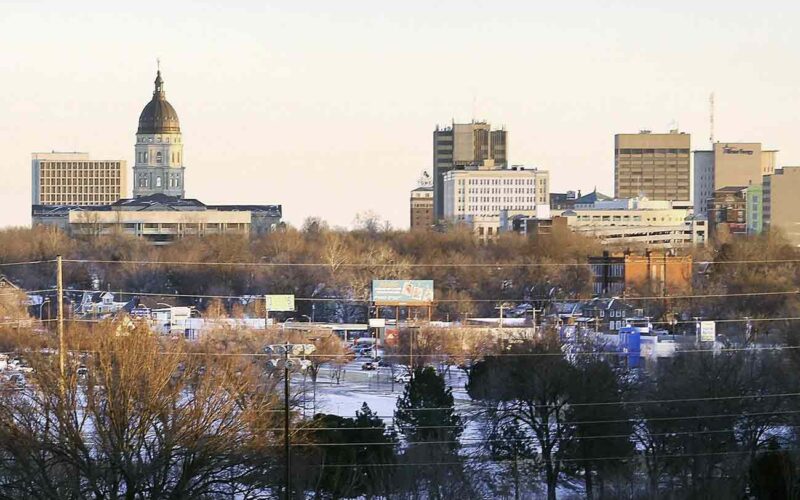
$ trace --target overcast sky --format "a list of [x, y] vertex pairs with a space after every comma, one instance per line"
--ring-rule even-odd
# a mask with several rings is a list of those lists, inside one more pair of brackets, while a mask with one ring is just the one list
[[161, 58], [167, 98], [178, 111], [184, 139], [187, 196], [209, 203], [283, 204], [285, 220], [299, 226], [306, 216], [319, 215], [336, 225], [350, 225], [358, 212], [373, 210], [399, 228], [408, 226], [408, 195], [421, 171], [432, 166], [432, 131], [436, 124], [483, 119], [508, 130], [510, 161], [550, 170], [553, 190], [597, 189], [613, 195], [613, 134], [646, 128], [664, 132], [674, 123], [692, 135], [692, 149], [708, 148], [710, 92], [716, 92], [716, 138], [723, 141], [754, 141], [780, 150], [779, 165], [800, 165], [800, 91], [798, 5], [788, 2], [672, 2], [612, 1], [513, 2], [431, 1], [208, 2], [196, 1], [78, 2], [25, 0], [0, 3], [0, 227], [30, 223], [30, 153], [34, 151], [88, 151], [96, 159], [123, 158], [132, 166], [138, 115], [151, 97], [157, 57]]

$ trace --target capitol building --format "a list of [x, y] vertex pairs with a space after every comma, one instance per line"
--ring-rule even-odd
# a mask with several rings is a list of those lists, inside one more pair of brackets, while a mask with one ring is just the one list
[[[185, 173], [182, 136], [177, 112], [166, 99], [163, 79], [159, 70], [155, 78], [153, 95], [140, 114], [136, 135], [135, 156], [132, 177], [128, 175], [126, 162], [122, 160], [90, 160], [88, 153], [32, 153], [32, 224], [57, 226], [73, 235], [127, 234], [143, 238], [154, 244], [167, 244], [180, 237], [225, 234], [262, 234], [281, 227], [282, 209], [281, 205], [209, 205], [185, 196]], [[126, 198], [128, 183], [132, 184], [132, 198]]]

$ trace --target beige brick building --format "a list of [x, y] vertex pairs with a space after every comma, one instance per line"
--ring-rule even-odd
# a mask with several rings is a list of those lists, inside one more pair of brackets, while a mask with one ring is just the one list
[[32, 205], [49, 206], [60, 205], [93, 206], [111, 204], [126, 196], [128, 189], [128, 172], [125, 160], [92, 160], [88, 153], [71, 152], [67, 153], [32, 153]]
[[666, 134], [654, 134], [649, 131], [643, 131], [637, 134], [616, 134], [615, 139], [615, 198], [626, 198], [645, 197], [652, 200], [687, 202], [691, 200], [690, 182], [691, 180], [690, 135], [673, 130]]
[[764, 175], [763, 180], [763, 224], [766, 231], [777, 229], [783, 232], [793, 245], [800, 246], [800, 198], [798, 194], [800, 190], [800, 167], [785, 167], [775, 170], [772, 175]]
[[411, 191], [410, 200], [410, 229], [431, 229], [435, 223], [434, 214], [434, 209], [433, 188], [429, 186], [420, 186]]

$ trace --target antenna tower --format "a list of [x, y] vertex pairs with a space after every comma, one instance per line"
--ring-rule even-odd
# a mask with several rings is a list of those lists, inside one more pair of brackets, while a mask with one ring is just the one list
[[710, 110], [710, 135], [709, 140], [713, 149], [714, 141], [714, 137], [715, 115], [715, 97], [714, 92], [711, 92], [709, 100]]

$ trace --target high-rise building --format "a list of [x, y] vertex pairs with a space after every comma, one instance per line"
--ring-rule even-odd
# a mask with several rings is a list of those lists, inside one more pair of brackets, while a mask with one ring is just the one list
[[126, 161], [122, 160], [92, 160], [88, 153], [69, 152], [32, 153], [32, 206], [73, 205], [93, 206], [113, 203], [126, 195], [128, 190]]
[[718, 143], [713, 144], [713, 150], [702, 150], [694, 152], [693, 196], [695, 215], [706, 215], [709, 201], [717, 190], [729, 187], [748, 186], [761, 184], [763, 175], [769, 175], [774, 172], [777, 160], [777, 150], [763, 150], [761, 143]]
[[165, 98], [164, 83], [159, 70], [155, 82], [155, 87], [151, 101], [145, 106], [140, 115], [136, 137], [133, 198], [157, 194], [163, 194], [180, 198], [185, 196], [183, 156], [183, 147], [179, 121], [176, 111]]
[[508, 145], [507, 132], [502, 129], [492, 130], [490, 123], [479, 121], [463, 124], [454, 123], [450, 126], [441, 128], [437, 126], [433, 133], [433, 177], [435, 217], [438, 221], [444, 218], [444, 175], [451, 170], [482, 164], [486, 160], [493, 160], [496, 166], [501, 167], [508, 164]]
[[636, 134], [616, 134], [615, 139], [615, 198], [628, 198], [645, 197], [649, 199], [679, 202], [689, 202], [691, 198], [690, 184], [691, 180], [690, 147], [690, 134], [673, 130], [666, 134], [654, 134], [646, 130]]
[[764, 175], [763, 180], [763, 227], [765, 231], [781, 230], [793, 245], [800, 246], [800, 196], [800, 167], [784, 167], [774, 170], [773, 175]]

